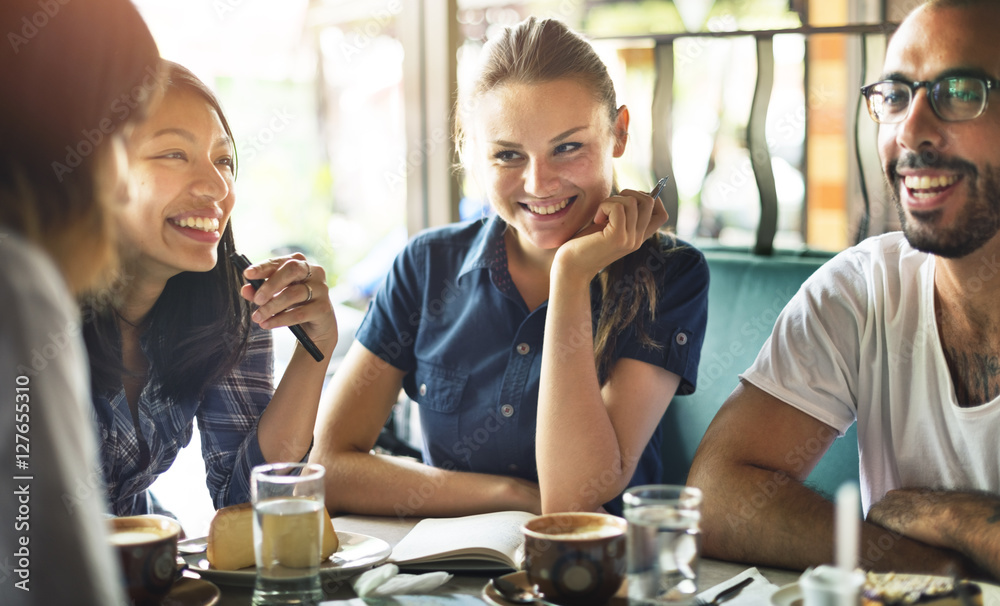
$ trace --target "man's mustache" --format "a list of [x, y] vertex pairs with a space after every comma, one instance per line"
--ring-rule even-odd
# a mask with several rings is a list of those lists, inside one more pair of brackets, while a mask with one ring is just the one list
[[974, 177], [978, 175], [978, 170], [974, 164], [963, 159], [954, 157], [946, 157], [934, 150], [927, 150], [915, 153], [908, 153], [901, 156], [895, 161], [888, 165], [889, 179], [894, 182], [899, 179], [898, 170], [903, 169], [917, 170], [924, 169], [930, 169], [947, 170], [951, 172], [963, 173]]

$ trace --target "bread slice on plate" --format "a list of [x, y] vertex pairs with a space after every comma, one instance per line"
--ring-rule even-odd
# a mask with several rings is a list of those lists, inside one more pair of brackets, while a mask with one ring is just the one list
[[908, 606], [912, 605], [927, 606], [983, 606], [983, 590], [978, 584], [967, 581], [959, 581], [957, 585], [954, 580], [946, 577], [914, 574], [868, 572], [866, 581], [862, 593], [862, 606]]
[[[221, 570], [236, 570], [255, 565], [255, 557], [253, 541], [253, 509], [250, 502], [218, 509], [211, 523], [207, 543], [207, 559], [214, 568]], [[325, 560], [339, 548], [339, 541], [328, 513], [324, 507], [324, 531], [322, 539], [321, 561]]]

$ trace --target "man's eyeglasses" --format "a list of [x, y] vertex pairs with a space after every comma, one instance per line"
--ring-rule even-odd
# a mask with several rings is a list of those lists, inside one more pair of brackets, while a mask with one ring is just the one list
[[867, 102], [867, 106], [872, 119], [881, 124], [891, 124], [903, 121], [908, 114], [912, 100], [918, 89], [926, 88], [932, 109], [941, 120], [950, 122], [970, 120], [979, 117], [986, 108], [990, 89], [1000, 88], [1000, 81], [989, 77], [967, 76], [945, 76], [932, 81], [909, 82], [900, 80], [885, 80], [862, 87], [861, 91]]

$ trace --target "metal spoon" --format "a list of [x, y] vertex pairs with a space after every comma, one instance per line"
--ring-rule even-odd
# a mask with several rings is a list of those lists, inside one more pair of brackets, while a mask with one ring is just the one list
[[529, 604], [534, 603], [546, 605], [551, 603], [545, 600], [531, 589], [522, 587], [512, 582], [502, 578], [491, 578], [490, 585], [495, 591], [507, 601], [518, 604]]

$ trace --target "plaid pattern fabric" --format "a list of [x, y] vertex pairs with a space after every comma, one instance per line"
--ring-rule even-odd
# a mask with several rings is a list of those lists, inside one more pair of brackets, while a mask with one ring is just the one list
[[206, 467], [208, 488], [216, 508], [250, 501], [249, 479], [252, 467], [265, 462], [257, 438], [257, 422], [273, 395], [273, 362], [271, 333], [253, 324], [247, 354], [239, 366], [223, 379], [208, 388], [202, 398], [189, 398], [182, 401], [165, 401], [158, 398], [159, 379], [154, 369], [140, 396], [138, 409], [141, 440], [137, 434], [123, 388], [110, 398], [94, 396], [95, 412], [98, 425], [103, 476], [112, 513], [120, 516], [148, 513], [146, 490], [173, 462], [179, 450], [190, 442], [196, 417], [201, 434], [202, 452]]

